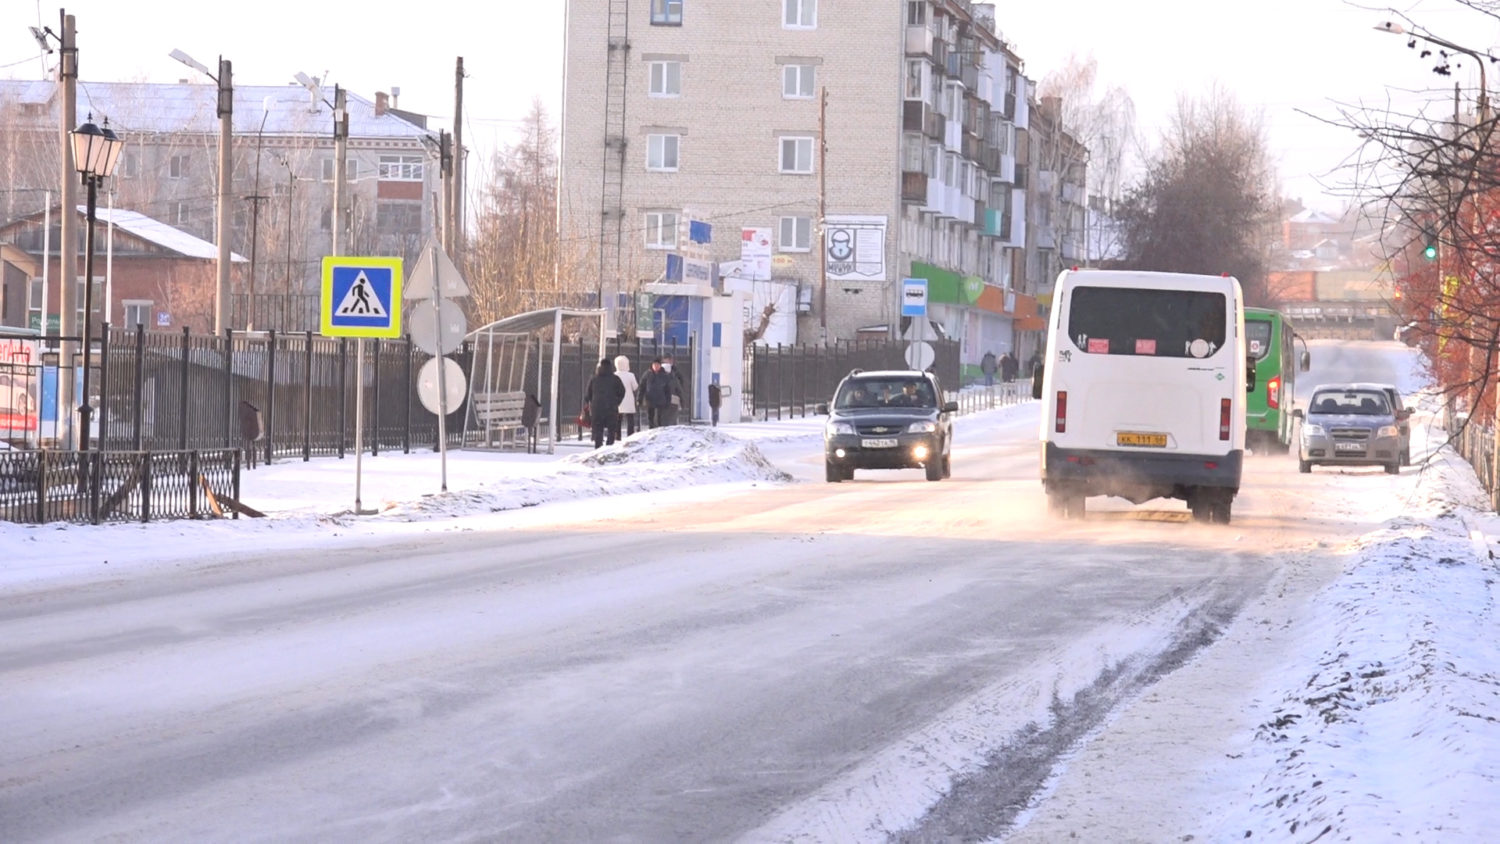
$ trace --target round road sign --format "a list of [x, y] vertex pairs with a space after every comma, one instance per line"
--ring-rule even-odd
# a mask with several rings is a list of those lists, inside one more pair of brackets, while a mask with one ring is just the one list
[[437, 313], [430, 300], [415, 301], [410, 308], [408, 326], [413, 343], [419, 348], [433, 356], [440, 356], [457, 350], [461, 345], [467, 329], [467, 321], [461, 308], [455, 303], [446, 299], [439, 300]]
[[443, 365], [446, 394], [446, 409], [450, 414], [461, 406], [467, 394], [467, 383], [462, 369], [454, 360], [444, 357], [433, 357], [422, 366], [417, 377], [417, 389], [419, 398], [423, 406], [435, 415], [442, 412], [439, 402], [439, 364]]

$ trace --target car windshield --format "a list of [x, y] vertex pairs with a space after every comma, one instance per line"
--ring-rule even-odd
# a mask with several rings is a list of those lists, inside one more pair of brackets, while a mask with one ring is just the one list
[[835, 400], [835, 407], [840, 409], [865, 408], [907, 407], [931, 408], [936, 407], [936, 398], [930, 383], [922, 378], [904, 378], [896, 377], [850, 380], [842, 386]]
[[1334, 391], [1316, 392], [1310, 406], [1310, 412], [1316, 414], [1343, 415], [1391, 415], [1390, 405], [1384, 393], [1376, 391]]

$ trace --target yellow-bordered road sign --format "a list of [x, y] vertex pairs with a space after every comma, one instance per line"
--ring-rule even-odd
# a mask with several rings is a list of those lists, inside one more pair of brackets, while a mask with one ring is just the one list
[[402, 273], [402, 258], [396, 257], [327, 256], [322, 259], [321, 334], [325, 336], [380, 338], [396, 338], [401, 336]]

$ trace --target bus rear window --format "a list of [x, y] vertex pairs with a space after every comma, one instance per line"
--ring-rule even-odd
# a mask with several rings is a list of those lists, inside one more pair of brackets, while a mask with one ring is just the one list
[[1262, 360], [1269, 354], [1272, 334], [1272, 326], [1270, 322], [1246, 319], [1247, 356], [1255, 360]]
[[1081, 352], [1099, 354], [1202, 358], [1211, 356], [1225, 345], [1227, 303], [1225, 294], [1216, 292], [1079, 286], [1072, 291], [1068, 305], [1067, 334]]

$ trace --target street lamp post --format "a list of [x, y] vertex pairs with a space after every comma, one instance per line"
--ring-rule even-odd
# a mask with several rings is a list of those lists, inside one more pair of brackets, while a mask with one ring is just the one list
[[217, 83], [217, 115], [220, 120], [216, 225], [217, 263], [217, 277], [214, 301], [214, 330], [217, 335], [229, 327], [231, 306], [230, 272], [232, 257], [229, 238], [230, 218], [229, 204], [232, 185], [233, 100], [232, 63], [220, 56], [217, 75], [182, 51], [174, 48], [170, 57], [196, 70]]
[[85, 251], [85, 301], [83, 347], [83, 392], [78, 409], [80, 420], [80, 451], [87, 452], [89, 448], [92, 408], [90, 402], [90, 383], [93, 311], [93, 269], [95, 248], [96, 196], [98, 185], [113, 172], [124, 143], [108, 126], [107, 117], [102, 128], [92, 123], [91, 114], [87, 121], [71, 133], [74, 166], [87, 189], [87, 221]]
[[263, 148], [263, 133], [270, 106], [270, 101], [268, 97], [263, 106], [263, 117], [257, 132], [256, 161], [253, 194], [244, 198], [252, 203], [252, 230], [250, 252], [248, 303], [245, 330], [250, 330], [256, 326], [257, 283], [258, 224], [260, 203], [269, 197], [260, 194], [260, 173]]
[[1485, 68], [1485, 60], [1488, 56], [1482, 56], [1478, 52], [1424, 32], [1409, 31], [1399, 23], [1392, 21], [1385, 21], [1375, 26], [1375, 30], [1400, 35], [1405, 34], [1410, 36], [1409, 46], [1415, 46], [1415, 41], [1418, 39], [1440, 47], [1467, 55], [1474, 58], [1479, 71], [1480, 85], [1477, 100], [1479, 120], [1482, 125], [1489, 121], [1489, 106]]

